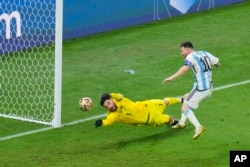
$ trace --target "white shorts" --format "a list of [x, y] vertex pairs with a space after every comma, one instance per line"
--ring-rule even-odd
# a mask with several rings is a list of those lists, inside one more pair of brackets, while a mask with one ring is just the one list
[[199, 107], [199, 103], [204, 100], [208, 98], [212, 95], [212, 89], [202, 90], [204, 91], [199, 91], [195, 89], [193, 89], [188, 96], [187, 99], [185, 99], [184, 103], [188, 105], [191, 109], [197, 109]]

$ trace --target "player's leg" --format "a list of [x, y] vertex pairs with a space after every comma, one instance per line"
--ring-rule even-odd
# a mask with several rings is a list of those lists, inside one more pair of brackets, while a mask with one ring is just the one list
[[[178, 121], [180, 122], [172, 126], [173, 129], [181, 129], [186, 127], [185, 123], [187, 119], [187, 117], [185, 113], [183, 111], [185, 110], [183, 109], [187, 107], [185, 103], [182, 105], [181, 112], [181, 119]], [[188, 93], [184, 95], [182, 101], [182, 103], [185, 101], [190, 93]]]
[[151, 100], [147, 101], [147, 109], [150, 113], [150, 118], [148, 122], [149, 125], [154, 126], [162, 125], [163, 124], [174, 125], [178, 123], [178, 120], [174, 119], [171, 115], [163, 114], [166, 108], [166, 106], [162, 100], [157, 100], [157, 99], [155, 100]]
[[187, 98], [185, 102], [186, 106], [186, 107], [183, 108], [183, 112], [187, 117], [187, 118], [195, 127], [195, 136], [194, 134], [193, 139], [197, 139], [205, 130], [205, 127], [201, 125], [194, 113], [192, 109], [197, 109], [199, 107], [199, 103], [210, 96], [211, 96], [211, 90], [201, 91], [193, 90]]
[[[182, 114], [184, 114], [187, 119], [195, 126], [195, 135], [194, 133], [193, 139], [197, 139], [205, 130], [205, 127], [201, 125], [196, 116], [195, 115], [195, 114], [191, 108], [187, 107], [186, 110], [185, 108]], [[177, 127], [174, 129], [180, 128], [184, 128], [186, 127], [185, 123], [181, 122], [183, 120], [180, 120], [180, 122], [174, 126], [172, 126], [172, 128]], [[185, 106], [187, 106], [186, 104]]]
[[[178, 120], [173, 118], [171, 115], [163, 114], [169, 104], [170, 105], [179, 104], [183, 102], [183, 98], [169, 97], [167, 97], [162, 100], [151, 100], [150, 102], [154, 103], [155, 104], [150, 106], [152, 106], [151, 111], [153, 111], [159, 114], [159, 116], [156, 116], [158, 121], [157, 122], [161, 124], [163, 123], [168, 124], [174, 126], [180, 122]], [[168, 120], [167, 122], [166, 120], [166, 116]], [[164, 121], [159, 121], [159, 120], [163, 120]]]
[[201, 92], [196, 90], [193, 90], [187, 97], [184, 101], [183, 105], [182, 106], [182, 117], [178, 124], [172, 127], [176, 129], [179, 128], [184, 128], [186, 119], [188, 119], [195, 127], [195, 134], [193, 138], [194, 139], [196, 139], [204, 132], [205, 128], [205, 127], [201, 125], [194, 113], [192, 109], [197, 109], [199, 105], [200, 102], [211, 95], [211, 92], [209, 91], [205, 91]]
[[188, 118], [192, 124], [197, 128], [200, 126], [201, 126], [192, 109], [197, 109], [199, 105], [199, 103], [202, 99], [203, 96], [201, 96], [200, 92], [194, 89], [194, 90], [185, 96], [185, 98], [184, 102], [182, 106], [182, 115], [177, 128], [183, 128], [185, 127], [185, 123]]
[[168, 125], [172, 125], [172, 126], [178, 123], [178, 120], [174, 119], [173, 116], [165, 114], [161, 114], [160, 116], [159, 114], [155, 120], [157, 123], [157, 124], [161, 124], [164, 123]]
[[163, 99], [163, 101], [166, 105], [166, 106], [170, 105], [179, 104], [183, 102], [183, 99], [181, 98], [171, 97], [167, 97]]

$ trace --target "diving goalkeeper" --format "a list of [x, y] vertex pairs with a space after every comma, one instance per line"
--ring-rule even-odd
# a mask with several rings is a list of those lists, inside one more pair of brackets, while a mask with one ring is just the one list
[[95, 125], [96, 128], [102, 126], [106, 126], [112, 124], [116, 122], [133, 125], [139, 125], [156, 126], [164, 124], [173, 125], [171, 126], [175, 125], [179, 122], [171, 116], [163, 113], [167, 106], [182, 103], [182, 98], [167, 97], [163, 99], [154, 99], [142, 101], [137, 101], [135, 102], [125, 97], [121, 94], [115, 93], [103, 93], [100, 100], [100, 105], [106, 109], [108, 114], [106, 118], [102, 119], [96, 120]]

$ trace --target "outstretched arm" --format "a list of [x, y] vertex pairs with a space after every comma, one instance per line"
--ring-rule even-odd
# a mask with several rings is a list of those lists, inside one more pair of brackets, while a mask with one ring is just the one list
[[189, 67], [186, 65], [183, 66], [175, 73], [169, 77], [165, 78], [162, 82], [162, 83], [166, 83], [171, 81], [176, 78], [184, 74], [184, 72], [185, 74], [187, 70], [188, 72]]
[[118, 116], [114, 113], [109, 113], [107, 117], [104, 119], [100, 119], [95, 121], [95, 127], [97, 128], [103, 126], [111, 125], [112, 124], [116, 121], [117, 117]]

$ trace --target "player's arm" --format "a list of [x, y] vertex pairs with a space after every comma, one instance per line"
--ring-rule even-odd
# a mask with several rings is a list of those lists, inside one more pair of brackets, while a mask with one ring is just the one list
[[208, 52], [207, 52], [210, 60], [212, 64], [213, 65], [217, 67], [221, 67], [219, 66], [221, 65], [218, 57], [216, 57], [210, 53]]
[[169, 77], [165, 78], [162, 82], [162, 83], [166, 83], [171, 81], [176, 78], [177, 78], [187, 72], [189, 68], [189, 66], [185, 65], [183, 65], [178, 71]]
[[214, 65], [214, 66], [219, 67], [221, 66], [219, 65], [221, 65], [219, 61], [215, 64]]

